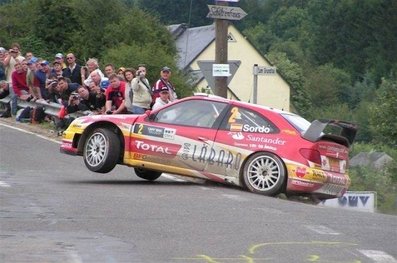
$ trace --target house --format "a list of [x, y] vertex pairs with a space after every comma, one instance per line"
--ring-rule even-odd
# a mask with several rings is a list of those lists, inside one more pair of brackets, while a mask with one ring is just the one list
[[390, 156], [383, 152], [360, 152], [360, 153], [353, 157], [350, 161], [350, 165], [351, 167], [358, 166], [369, 166], [375, 169], [377, 169], [381, 170], [389, 163], [394, 160]]
[[[193, 28], [189, 28], [184, 24], [170, 25], [168, 28], [175, 39], [179, 57], [177, 63], [179, 69], [189, 73], [196, 91], [201, 92], [211, 91], [211, 87], [214, 83], [212, 75], [212, 65], [215, 60], [215, 24]], [[252, 102], [253, 94], [254, 79], [253, 70], [254, 64], [265, 67], [269, 67], [273, 66], [231, 23], [229, 23], [228, 32], [228, 60], [230, 67], [230, 73], [235, 75], [228, 78], [228, 98], [249, 102]], [[257, 104], [290, 111], [291, 107], [290, 97], [291, 91], [290, 86], [277, 71], [270, 74], [262, 75], [258, 75], [257, 86]]]

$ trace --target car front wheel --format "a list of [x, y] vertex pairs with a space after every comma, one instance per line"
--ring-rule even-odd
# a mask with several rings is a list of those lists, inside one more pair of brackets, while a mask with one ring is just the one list
[[286, 178], [286, 170], [280, 158], [275, 155], [271, 153], [257, 153], [248, 158], [246, 163], [242, 174], [243, 184], [249, 191], [265, 195], [270, 196], [276, 195], [282, 192], [284, 183]]
[[101, 128], [94, 130], [89, 136], [85, 143], [84, 148], [83, 156], [85, 164], [90, 171], [101, 173], [106, 173], [112, 170], [115, 166], [117, 164], [120, 152], [120, 141], [115, 133], [107, 129]]

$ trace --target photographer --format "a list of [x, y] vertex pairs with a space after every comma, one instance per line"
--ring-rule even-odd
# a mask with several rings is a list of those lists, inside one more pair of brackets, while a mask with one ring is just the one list
[[[136, 72], [136, 76], [132, 80], [127, 83], [126, 92], [126, 105], [128, 112], [135, 114], [143, 114], [146, 110], [150, 109], [152, 101], [152, 97], [150, 85], [146, 77], [146, 67], [143, 65], [139, 65], [138, 69]], [[127, 79], [127, 74], [126, 77]]]
[[89, 111], [90, 114], [100, 114], [102, 113], [105, 102], [104, 100], [100, 101], [98, 101], [98, 99], [97, 94], [93, 92], [89, 92], [89, 90], [84, 86], [79, 86], [76, 91], [72, 93], [69, 99], [67, 108], [67, 112], [69, 113], [73, 113], [79, 111], [84, 112]]

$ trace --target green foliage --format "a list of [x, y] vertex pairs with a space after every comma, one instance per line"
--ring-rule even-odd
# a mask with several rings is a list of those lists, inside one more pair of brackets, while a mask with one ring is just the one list
[[373, 130], [373, 136], [377, 142], [387, 142], [391, 145], [395, 147], [397, 146], [397, 119], [396, 115], [397, 111], [397, 78], [391, 79], [383, 79], [382, 84], [375, 94], [377, 95], [374, 103], [370, 109], [370, 123]]
[[208, 9], [207, 4], [209, 4], [207, 0], [182, 1], [178, 0], [149, 0], [151, 1], [143, 0], [137, 0], [136, 5], [141, 8], [158, 17], [162, 23], [169, 25], [172, 24], [177, 24], [184, 23], [189, 24], [192, 26], [199, 26], [206, 25], [212, 22], [211, 20], [206, 18], [209, 10]]
[[305, 90], [303, 86], [304, 82], [302, 70], [298, 64], [293, 62], [288, 59], [285, 53], [275, 52], [270, 52], [268, 58], [269, 56], [270, 61], [274, 62], [277, 66], [278, 70], [293, 87], [292, 94], [292, 103], [296, 108], [298, 112], [304, 116], [308, 114], [308, 109], [311, 107], [310, 100], [308, 100], [308, 95]]
[[350, 177], [352, 181], [350, 189], [352, 191], [376, 191], [378, 199], [378, 209], [380, 212], [392, 214], [397, 214], [397, 202], [396, 204], [397, 196], [397, 149], [388, 145], [382, 144], [375, 145], [371, 144], [355, 143], [350, 154], [352, 157], [361, 152], [371, 152], [375, 151], [380, 152], [384, 152], [394, 159], [382, 170], [369, 167], [354, 167], [350, 168]]

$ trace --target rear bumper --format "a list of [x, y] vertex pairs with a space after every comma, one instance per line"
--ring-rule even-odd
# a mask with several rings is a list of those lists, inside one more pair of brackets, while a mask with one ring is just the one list
[[293, 165], [289, 165], [288, 168], [288, 173], [287, 192], [301, 192], [310, 193], [327, 196], [327, 198], [331, 198], [340, 197], [347, 191], [350, 184], [350, 180], [347, 174], [343, 174], [306, 167], [302, 167]]

